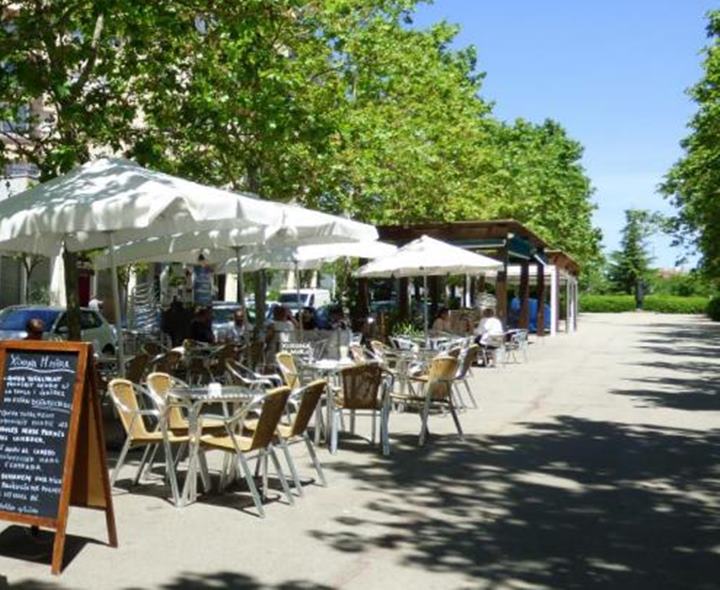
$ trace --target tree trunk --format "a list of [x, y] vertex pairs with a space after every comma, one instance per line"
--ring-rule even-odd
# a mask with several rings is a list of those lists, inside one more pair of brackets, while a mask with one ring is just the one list
[[63, 258], [65, 269], [65, 284], [67, 304], [67, 314], [68, 340], [77, 341], [81, 341], [80, 308], [78, 281], [78, 272], [77, 268], [78, 258], [77, 254], [64, 249], [63, 252]]

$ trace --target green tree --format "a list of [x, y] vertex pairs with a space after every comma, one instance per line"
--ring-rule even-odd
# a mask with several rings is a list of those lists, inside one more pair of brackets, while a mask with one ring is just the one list
[[600, 250], [601, 231], [593, 226], [592, 215], [596, 207], [592, 201], [593, 188], [581, 162], [583, 148], [579, 142], [570, 138], [559, 123], [549, 120], [537, 125], [518, 119], [514, 124], [498, 124], [493, 139], [499, 159], [499, 174], [495, 174], [495, 183], [502, 180], [492, 206], [492, 217], [513, 218], [526, 224], [544, 238], [554, 247], [562, 249], [575, 258], [584, 268], [599, 268], [603, 262]]
[[402, 12], [395, 10], [353, 14], [340, 20], [335, 33], [339, 49], [335, 55], [343, 76], [345, 100], [338, 104], [340, 125], [333, 165], [337, 181], [335, 193], [339, 208], [376, 223], [393, 223], [459, 219], [482, 216], [484, 197], [484, 170], [492, 168], [493, 158], [489, 130], [490, 106], [478, 97], [482, 75], [475, 72], [475, 50], [453, 51], [448, 48], [458, 29], [443, 22], [424, 31], [404, 26]]
[[[157, 34], [136, 3], [126, 0], [69, 0], [61, 5], [53, 2], [0, 0], [0, 72], [0, 120], [6, 123], [0, 130], [0, 163], [17, 160], [36, 164], [42, 180], [47, 180], [87, 160], [93, 148], [119, 151], [138, 112], [130, 91], [131, 81], [142, 65], [127, 38], [140, 39]], [[71, 338], [78, 339], [80, 335], [76, 272], [77, 258], [73, 253], [65, 253], [68, 305], [68, 325]]]
[[656, 225], [654, 215], [644, 210], [631, 209], [625, 211], [626, 222], [622, 231], [621, 250], [612, 253], [609, 274], [609, 278], [616, 289], [629, 294], [634, 293], [638, 307], [642, 307], [642, 303], [645, 285], [650, 277], [650, 266], [651, 258], [647, 251], [647, 239], [653, 231]]
[[685, 155], [671, 168], [660, 190], [679, 208], [679, 214], [674, 221], [678, 242], [697, 246], [702, 255], [702, 266], [709, 275], [720, 279], [720, 200], [717, 192], [720, 185], [720, 11], [716, 10], [708, 14], [707, 34], [709, 41], [704, 53], [704, 78], [689, 90], [690, 95], [697, 104], [698, 110], [690, 122], [691, 134], [681, 142]]
[[337, 90], [335, 73], [330, 63], [331, 48], [323, 35], [318, 3], [295, 0], [247, 0], [240, 2], [226, 0], [209, 5], [205, 2], [185, 2], [167, 15], [169, 30], [158, 36], [144, 48], [147, 64], [135, 83], [144, 113], [144, 126], [137, 131], [131, 154], [141, 162], [214, 184], [229, 185], [238, 190], [248, 190], [269, 198], [307, 200], [309, 192], [317, 191], [321, 184], [315, 181], [323, 167], [335, 127], [333, 117]]

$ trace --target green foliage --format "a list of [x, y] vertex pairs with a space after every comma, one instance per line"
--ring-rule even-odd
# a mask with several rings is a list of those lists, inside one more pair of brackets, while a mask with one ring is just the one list
[[717, 295], [711, 298], [707, 306], [707, 314], [712, 320], [716, 321], [720, 321], [720, 295]]
[[708, 297], [681, 297], [669, 295], [650, 295], [645, 298], [644, 309], [647, 311], [672, 314], [703, 314], [707, 311], [708, 301]]
[[713, 286], [702, 273], [696, 271], [684, 272], [668, 275], [663, 275], [658, 271], [654, 271], [649, 275], [648, 280], [649, 291], [654, 295], [670, 295], [682, 297], [697, 296], [709, 296], [713, 290]]
[[398, 336], [417, 337], [421, 337], [424, 335], [424, 331], [422, 328], [418, 328], [414, 323], [408, 322], [401, 322], [393, 325], [391, 330], [391, 334]]
[[600, 263], [600, 232], [592, 226], [592, 187], [581, 164], [582, 147], [555, 121], [502, 123], [492, 116], [491, 105], [480, 97], [484, 74], [477, 69], [475, 48], [452, 49], [459, 28], [443, 22], [424, 29], [408, 26], [417, 0], [220, 0], [209, 4], [198, 0], [137, 2], [133, 0], [72, 0], [59, 9], [50, 2], [20, 1], [11, 26], [0, 29], [0, 54], [7, 67], [0, 81], [0, 120], [18, 120], [20, 111], [30, 103], [46, 102], [51, 114], [34, 116], [22, 137], [0, 153], [6, 159], [21, 158], [39, 165], [44, 179], [62, 173], [100, 150], [128, 155], [147, 165], [206, 182], [255, 192], [268, 199], [290, 200], [375, 223], [393, 223], [515, 217], [588, 268]]
[[584, 313], [615, 313], [633, 311], [636, 309], [636, 303], [634, 297], [629, 295], [605, 295], [581, 294], [579, 301], [579, 310]]
[[28, 290], [27, 299], [27, 304], [38, 305], [49, 305], [50, 301], [49, 286], [32, 283]]
[[561, 125], [551, 119], [537, 125], [519, 119], [513, 124], [498, 124], [493, 127], [492, 139], [498, 161], [496, 173], [491, 177], [485, 192], [493, 196], [488, 217], [513, 218], [526, 224], [544, 238], [554, 247], [566, 251], [584, 267], [592, 268], [602, 264], [600, 249], [601, 231], [592, 226], [592, 216], [595, 206], [591, 200], [593, 189], [581, 163], [583, 148], [578, 142], [569, 137]]
[[622, 231], [621, 250], [612, 253], [609, 271], [609, 279], [616, 290], [627, 293], [632, 293], [640, 282], [646, 282], [650, 274], [649, 264], [651, 259], [647, 252], [647, 239], [656, 227], [655, 217], [649, 211], [631, 209], [625, 211], [626, 223]]
[[720, 184], [720, 9], [708, 13], [707, 33], [709, 41], [704, 53], [704, 76], [689, 92], [699, 108], [689, 124], [691, 132], [681, 143], [685, 155], [669, 170], [662, 188], [663, 193], [679, 208], [679, 216], [674, 220], [678, 242], [697, 246], [702, 254], [702, 263], [706, 272], [715, 277], [720, 277], [720, 200], [716, 189]]
[[[708, 297], [681, 297], [669, 295], [650, 295], [645, 297], [644, 310], [661, 313], [694, 314], [704, 314], [708, 308]], [[583, 294], [580, 298], [579, 307], [581, 312], [590, 313], [616, 313], [633, 311], [637, 308], [633, 295], [605, 295]]]
[[579, 278], [579, 288], [582, 293], [595, 294], [608, 294], [613, 292], [613, 286], [608, 277], [607, 268], [607, 262], [603, 256], [598, 261], [583, 268]]
[[13, 130], [0, 130], [0, 162], [17, 159], [37, 164], [43, 181], [66, 171], [89, 158], [92, 147], [108, 146], [111, 150], [119, 150], [138, 112], [137, 102], [130, 99], [132, 82], [142, 69], [142, 62], [135, 49], [143, 40], [155, 35], [154, 18], [148, 18], [149, 8], [162, 3], [135, 3], [124, 0], [74, 0], [59, 7], [54, 3], [25, 0], [1, 4], [0, 49], [4, 75], [0, 77], [0, 120], [12, 122]]

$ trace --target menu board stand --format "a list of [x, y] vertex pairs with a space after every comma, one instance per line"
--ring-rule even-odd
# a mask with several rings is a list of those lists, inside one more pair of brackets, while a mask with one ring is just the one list
[[59, 574], [62, 569], [68, 512], [71, 505], [105, 511], [110, 546], [117, 547], [117, 537], [106, 458], [99, 399], [95, 382], [92, 350], [90, 344], [74, 342], [0, 341], [0, 519], [53, 530], [55, 534], [51, 567], [52, 574]]

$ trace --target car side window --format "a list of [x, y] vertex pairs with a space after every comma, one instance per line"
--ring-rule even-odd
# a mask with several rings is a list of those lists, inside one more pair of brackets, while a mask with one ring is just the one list
[[67, 329], [67, 317], [65, 313], [62, 313], [59, 318], [55, 327], [55, 332], [59, 332], [63, 328]]
[[102, 323], [100, 319], [97, 314], [91, 311], [81, 311], [81, 316], [80, 320], [81, 326], [81, 330], [85, 330], [92, 329], [99, 327]]

